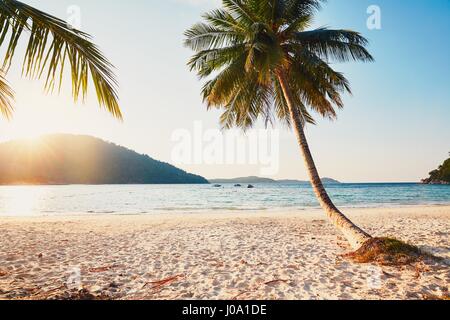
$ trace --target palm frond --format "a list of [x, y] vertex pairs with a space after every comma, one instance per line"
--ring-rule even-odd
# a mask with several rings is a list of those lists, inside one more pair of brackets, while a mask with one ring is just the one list
[[311, 109], [323, 116], [334, 120], [337, 115], [334, 107], [343, 108], [343, 102], [341, 98], [341, 94], [346, 93], [351, 93], [350, 84], [343, 74], [335, 71], [326, 63], [314, 54], [303, 48], [299, 48], [296, 53], [291, 66], [289, 76], [291, 90], [296, 94], [301, 96], [301, 101]]
[[220, 119], [220, 122], [223, 128], [228, 129], [234, 127], [238, 127], [244, 130], [251, 128], [258, 118], [262, 117], [265, 119], [269, 119], [272, 94], [270, 88], [264, 86], [259, 83], [257, 75], [254, 73], [247, 76], [246, 81], [238, 87], [235, 87], [233, 94], [229, 97], [229, 101], [223, 106], [224, 112]]
[[258, 19], [254, 12], [249, 8], [249, 1], [243, 0], [222, 0], [222, 4], [225, 10], [229, 12], [235, 19], [240, 21], [248, 26], [250, 26], [259, 20]]
[[311, 25], [313, 21], [313, 16], [311, 15], [305, 15], [297, 18], [290, 23], [284, 26], [281, 33], [283, 38], [285, 38], [289, 39], [292, 34], [292, 33], [297, 32], [303, 31]]
[[283, 14], [280, 18], [283, 19], [283, 22], [289, 25], [305, 16], [311, 16], [321, 9], [322, 5], [327, 0], [284, 0], [285, 4]]
[[7, 120], [8, 119], [12, 116], [13, 108], [12, 103], [14, 96], [14, 94], [12, 90], [7, 82], [3, 76], [4, 75], [0, 75], [0, 114], [4, 116]]
[[53, 92], [55, 88], [61, 89], [66, 62], [70, 63], [70, 68], [72, 87], [72, 93], [75, 101], [84, 100], [88, 91], [89, 79], [93, 82], [100, 106], [104, 107], [117, 118], [121, 119], [122, 117], [118, 101], [117, 84], [113, 71], [113, 67], [86, 33], [73, 29], [64, 21], [34, 8], [21, 2], [13, 0], [2, 0], [0, 4], [0, 46], [4, 44], [9, 36], [4, 63], [6, 72], [13, 61], [19, 40], [25, 33], [30, 34], [23, 64], [23, 75], [30, 78], [45, 78], [45, 89], [49, 92]]
[[236, 46], [225, 47], [218, 49], [205, 50], [201, 51], [196, 54], [189, 60], [188, 64], [191, 70], [196, 70], [200, 78], [204, 78], [210, 75], [215, 71], [221, 70], [223, 68], [233, 63], [237, 59], [244, 56], [246, 51], [245, 44], [235, 45]]
[[230, 103], [230, 102], [236, 94], [240, 87], [245, 86], [245, 84], [251, 81], [253, 74], [242, 71], [245, 68], [246, 58], [243, 54], [240, 58], [236, 59], [219, 73], [217, 75], [214, 79], [207, 81], [203, 89], [203, 97], [209, 108], [210, 107], [221, 107]]
[[[278, 119], [285, 125], [289, 128], [291, 127], [291, 117], [288, 105], [284, 95], [283, 91], [277, 78], [273, 77], [274, 108]], [[294, 92], [293, 98], [294, 104], [297, 109], [302, 125], [311, 124], [316, 124], [315, 120], [310, 114], [305, 106], [301, 100], [301, 96], [300, 96]]]
[[221, 9], [215, 9], [203, 15], [204, 20], [208, 23], [217, 28], [234, 32], [237, 35], [245, 36], [248, 33], [247, 26], [240, 21], [234, 18], [230, 13], [225, 10]]
[[226, 30], [219, 28], [213, 26], [205, 23], [198, 23], [185, 32], [186, 40], [184, 41], [184, 45], [189, 48], [195, 51], [206, 50], [223, 46], [227, 46], [232, 44], [236, 42], [238, 35], [234, 31]]
[[365, 47], [369, 43], [360, 33], [347, 30], [332, 30], [325, 28], [320, 28], [310, 31], [298, 32], [294, 34], [293, 41], [307, 48], [319, 56], [327, 60], [334, 60], [340, 62], [347, 62], [351, 60], [357, 61], [370, 62], [375, 61]]

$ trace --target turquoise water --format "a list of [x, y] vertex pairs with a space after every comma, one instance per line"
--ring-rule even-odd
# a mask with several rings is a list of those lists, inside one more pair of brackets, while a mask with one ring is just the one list
[[[87, 186], [74, 185], [70, 186], [0, 186], [0, 216], [31, 216], [54, 215], [87, 214], [149, 214], [161, 212], [181, 212], [186, 213], [204, 211], [292, 209], [298, 210], [318, 207], [318, 204], [309, 185], [256, 184], [254, 189], [238, 188], [231, 185], [224, 185], [220, 188], [215, 188], [210, 185], [121, 185]], [[361, 207], [417, 205], [426, 204], [439, 205], [450, 204], [450, 186], [410, 184], [341, 184], [327, 186], [328, 191], [336, 204], [341, 207]]]

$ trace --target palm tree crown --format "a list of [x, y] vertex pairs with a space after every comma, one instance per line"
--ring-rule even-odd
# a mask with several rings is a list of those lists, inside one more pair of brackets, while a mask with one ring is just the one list
[[342, 108], [341, 93], [346, 92], [351, 93], [349, 83], [342, 73], [336, 72], [329, 65], [330, 61], [345, 62], [351, 60], [372, 61], [373, 59], [366, 49], [367, 40], [357, 32], [346, 30], [332, 30], [325, 28], [307, 30], [311, 24], [315, 13], [319, 10], [323, 1], [319, 0], [223, 0], [223, 7], [205, 14], [204, 22], [196, 24], [185, 33], [185, 45], [196, 52], [189, 62], [190, 69], [196, 71], [201, 78], [207, 80], [203, 88], [203, 97], [208, 106], [225, 109], [220, 121], [225, 128], [236, 126], [246, 129], [251, 126], [259, 117], [263, 117], [268, 124], [275, 114], [281, 121], [290, 125], [291, 119], [287, 103], [279, 79], [280, 73], [284, 74], [291, 90], [293, 103], [301, 118], [302, 123], [315, 123], [310, 110], [333, 120], [336, 116], [335, 107]]
[[28, 42], [23, 63], [23, 75], [32, 78], [40, 78], [44, 77], [46, 90], [52, 92], [55, 88], [60, 88], [67, 65], [71, 75], [73, 96], [75, 100], [84, 99], [87, 93], [89, 81], [93, 82], [100, 105], [104, 107], [116, 117], [120, 119], [122, 115], [118, 104], [117, 83], [110, 63], [104, 56], [96, 45], [92, 43], [88, 34], [71, 28], [66, 22], [23, 3], [15, 0], [0, 0], [0, 47], [7, 42], [6, 53], [0, 77], [0, 113], [7, 117], [11, 117], [13, 93], [3, 76], [7, 72], [15, 54], [19, 39], [25, 34], [29, 35]]

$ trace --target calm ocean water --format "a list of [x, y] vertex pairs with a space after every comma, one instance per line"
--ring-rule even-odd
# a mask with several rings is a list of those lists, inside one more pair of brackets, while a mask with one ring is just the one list
[[[310, 186], [306, 185], [299, 185], [257, 184], [254, 189], [238, 188], [231, 185], [225, 185], [221, 188], [215, 188], [210, 185], [121, 185], [87, 186], [76, 185], [66, 186], [0, 186], [0, 216], [31, 216], [85, 214], [149, 214], [163, 212], [198, 212], [209, 210], [259, 210], [282, 209], [300, 209], [319, 207]], [[450, 204], [450, 186], [441, 186], [413, 184], [342, 184], [340, 185], [329, 185], [327, 189], [337, 205], [343, 207], [397, 206], [427, 204]]]

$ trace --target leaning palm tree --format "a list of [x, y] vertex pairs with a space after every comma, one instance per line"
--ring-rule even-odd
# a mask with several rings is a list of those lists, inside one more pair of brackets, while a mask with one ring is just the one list
[[21, 2], [13, 0], [0, 0], [0, 45], [5, 47], [5, 55], [3, 63], [0, 67], [0, 114], [7, 118], [11, 117], [13, 110], [13, 92], [5, 79], [14, 57], [21, 38], [27, 35], [28, 39], [24, 57], [22, 71], [23, 75], [29, 78], [44, 78], [46, 92], [53, 92], [56, 87], [60, 90], [65, 72], [71, 73], [72, 93], [75, 101], [85, 98], [90, 80], [94, 85], [100, 106], [105, 108], [114, 116], [121, 120], [122, 116], [119, 106], [116, 88], [117, 84], [111, 65], [95, 44], [92, 43], [89, 35], [83, 32], [74, 29], [64, 21], [34, 8]]
[[196, 52], [189, 62], [190, 69], [197, 71], [200, 78], [206, 80], [202, 91], [203, 97], [209, 108], [214, 107], [225, 110], [220, 120], [224, 128], [238, 127], [246, 129], [252, 126], [258, 118], [263, 118], [268, 125], [275, 116], [282, 122], [294, 128], [315, 194], [330, 219], [354, 248], [358, 248], [372, 237], [349, 220], [333, 203], [326, 191], [316, 168], [304, 131], [306, 125], [315, 123], [311, 111], [330, 119], [336, 119], [336, 108], [343, 108], [341, 94], [346, 92], [351, 93], [349, 83], [342, 73], [337, 72], [330, 67], [330, 62], [344, 62], [355, 60], [366, 62], [374, 60], [366, 49], [367, 40], [357, 32], [346, 30], [332, 30], [325, 28], [309, 30], [314, 15], [321, 7], [322, 0], [223, 0], [222, 8], [204, 14], [204, 22], [196, 24], [185, 32], [185, 45]]

